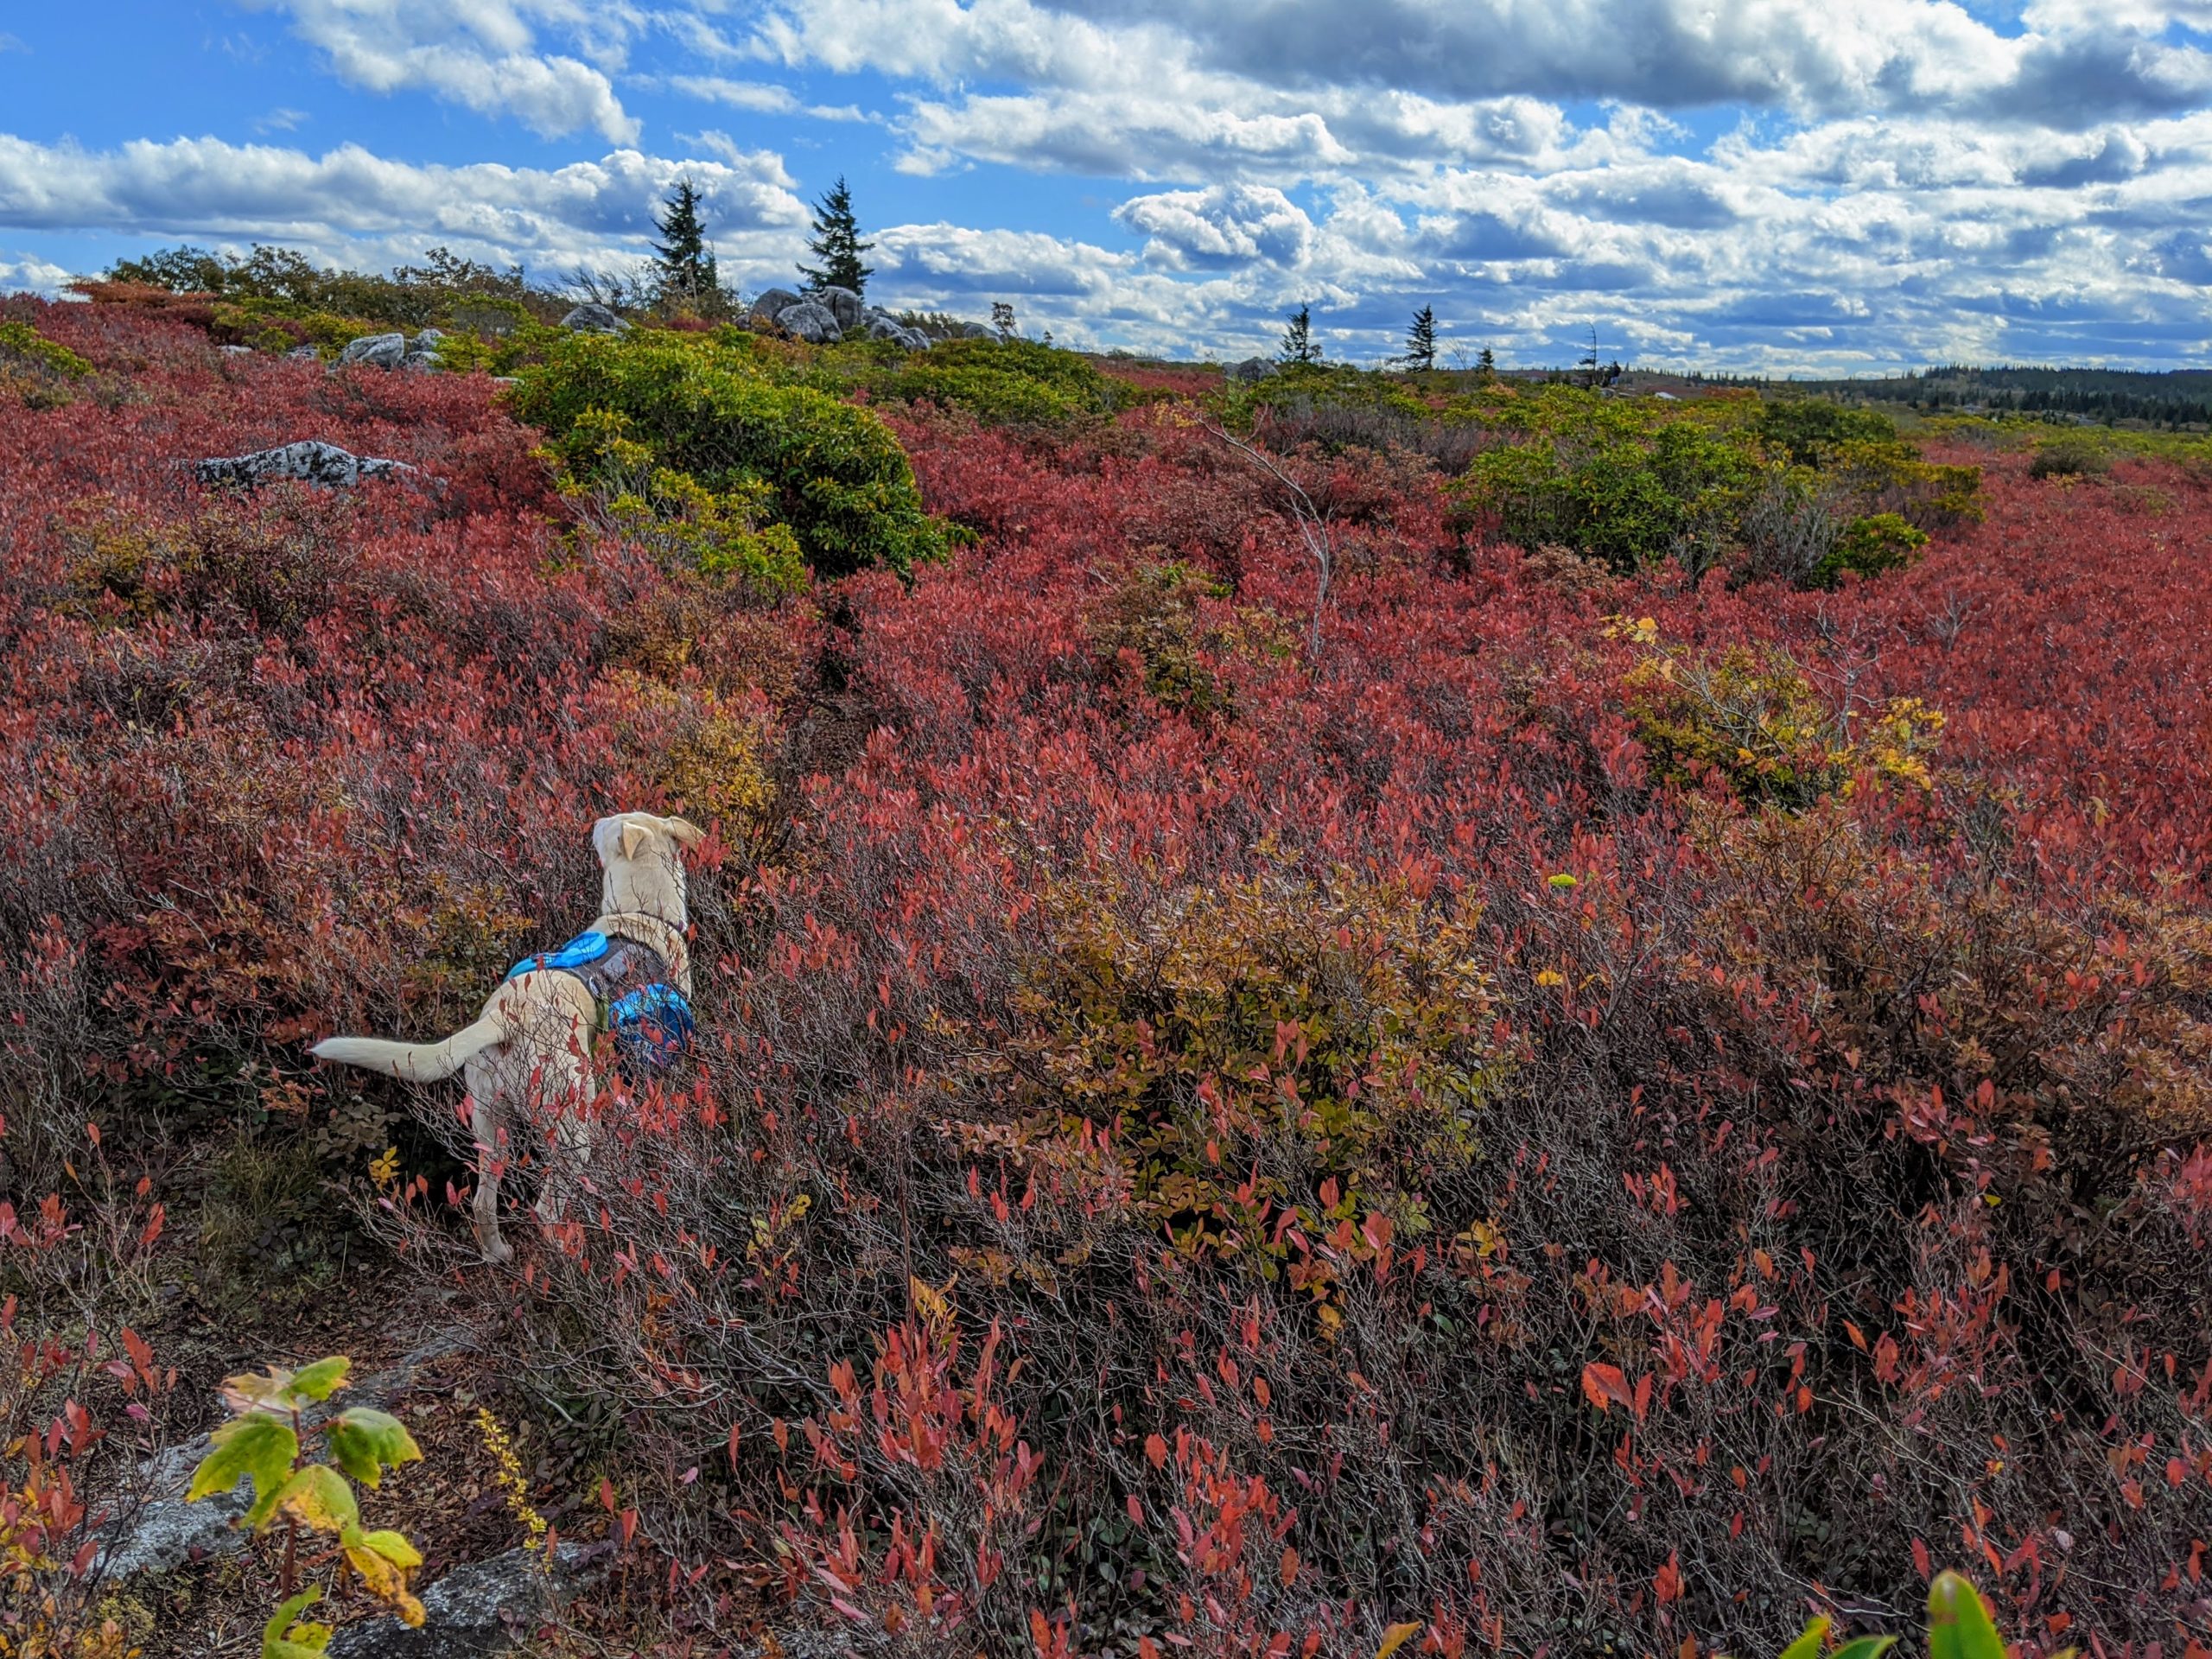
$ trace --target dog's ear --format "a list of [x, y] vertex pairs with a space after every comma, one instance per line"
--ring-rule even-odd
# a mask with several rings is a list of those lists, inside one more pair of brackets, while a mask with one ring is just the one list
[[639, 849], [653, 833], [646, 825], [626, 820], [621, 828], [619, 844], [620, 856], [626, 860], [636, 857]]
[[679, 847], [688, 849], [696, 849], [705, 842], [705, 831], [682, 817], [671, 817], [663, 819], [663, 827]]

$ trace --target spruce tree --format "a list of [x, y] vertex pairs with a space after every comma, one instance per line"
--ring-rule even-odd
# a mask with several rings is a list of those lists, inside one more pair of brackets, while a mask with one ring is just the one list
[[689, 176], [680, 179], [653, 221], [661, 238], [653, 245], [655, 273], [660, 298], [665, 302], [697, 306], [719, 297], [720, 289], [715, 258], [705, 238], [700, 213], [702, 196]]
[[1400, 360], [1409, 369], [1418, 372], [1434, 369], [1436, 353], [1435, 325], [1432, 307], [1425, 304], [1414, 316], [1408, 330], [1406, 349]]
[[873, 247], [873, 243], [861, 240], [846, 180], [840, 175], [834, 186], [816, 206], [808, 248], [822, 263], [819, 268], [800, 267], [800, 272], [812, 292], [832, 287], [844, 288], [861, 295], [873, 270], [861, 263], [861, 255]]
[[1486, 381], [1495, 378], [1496, 370], [1493, 352], [1486, 345], [1479, 353], [1477, 365], [1478, 374]]
[[1280, 356], [1284, 362], [1313, 363], [1320, 360], [1321, 352], [1313, 342], [1311, 330], [1310, 305], [1301, 305], [1300, 310], [1290, 317], [1289, 325], [1282, 337]]

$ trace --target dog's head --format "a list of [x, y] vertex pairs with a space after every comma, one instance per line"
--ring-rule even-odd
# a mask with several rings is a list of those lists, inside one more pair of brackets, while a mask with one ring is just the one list
[[687, 894], [682, 851], [701, 844], [704, 833], [685, 819], [632, 811], [601, 818], [594, 825], [593, 843], [604, 871], [601, 914], [640, 914], [656, 917], [681, 930], [687, 925]]

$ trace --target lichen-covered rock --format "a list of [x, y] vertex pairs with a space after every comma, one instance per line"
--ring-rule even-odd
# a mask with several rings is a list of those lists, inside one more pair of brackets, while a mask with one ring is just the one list
[[760, 294], [753, 302], [749, 314], [755, 321], [775, 323], [784, 312], [802, 302], [802, 296], [790, 290], [779, 288], [772, 288]]
[[972, 321], [959, 324], [959, 332], [963, 337], [974, 339], [992, 339], [997, 337], [998, 332], [988, 325]]
[[1230, 365], [1224, 372], [1229, 380], [1242, 382], [1255, 382], [1273, 376], [1278, 372], [1277, 364], [1267, 359], [1254, 357]]
[[853, 289], [832, 285], [813, 290], [807, 298], [830, 310], [841, 331], [850, 331], [860, 327], [868, 308], [861, 295]]
[[243, 1547], [245, 1537], [232, 1526], [251, 1503], [250, 1484], [188, 1504], [182, 1499], [192, 1472], [210, 1448], [205, 1434], [162, 1452], [140, 1470], [143, 1503], [125, 1516], [99, 1566], [103, 1578], [113, 1581], [143, 1572], [167, 1572], [191, 1561], [226, 1554]]
[[562, 318], [560, 326], [570, 331], [618, 334], [628, 331], [630, 324], [606, 305], [587, 302], [574, 308]]
[[784, 310], [776, 320], [779, 325], [798, 339], [813, 344], [832, 343], [842, 338], [842, 330], [834, 314], [823, 305], [805, 300]]
[[319, 361], [321, 354], [319, 349], [312, 344], [302, 344], [292, 348], [284, 354], [287, 359], [299, 361]]
[[200, 482], [209, 485], [232, 484], [250, 488], [273, 479], [289, 478], [334, 487], [351, 487], [365, 479], [415, 472], [411, 466], [392, 459], [357, 456], [337, 446], [319, 441], [303, 441], [245, 455], [204, 459], [193, 464]]
[[341, 349], [337, 365], [341, 368], [354, 365], [394, 368], [400, 366], [406, 355], [406, 340], [404, 333], [391, 333], [359, 337], [350, 341]]
[[520, 1548], [485, 1561], [455, 1567], [420, 1592], [426, 1617], [422, 1627], [410, 1629], [392, 1616], [380, 1616], [340, 1630], [325, 1649], [332, 1659], [429, 1659], [499, 1653], [518, 1645], [568, 1589], [589, 1571], [593, 1553], [583, 1545], [563, 1544], [548, 1557]]

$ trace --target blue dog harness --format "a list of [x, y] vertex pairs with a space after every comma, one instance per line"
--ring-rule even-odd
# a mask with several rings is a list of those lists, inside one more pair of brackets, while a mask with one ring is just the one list
[[690, 1046], [696, 1025], [687, 999], [668, 980], [666, 962], [657, 950], [630, 938], [589, 930], [555, 950], [523, 959], [509, 970], [507, 980], [533, 971], [560, 971], [578, 979], [590, 988], [596, 1004], [598, 1026], [613, 1035], [617, 1070], [633, 1085], [668, 1069]]

